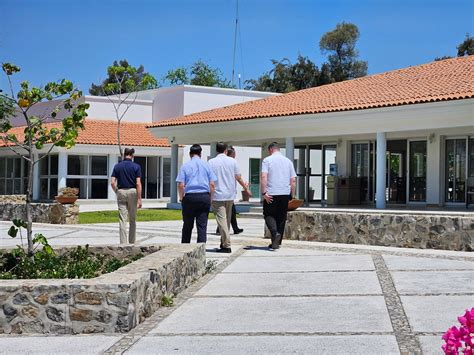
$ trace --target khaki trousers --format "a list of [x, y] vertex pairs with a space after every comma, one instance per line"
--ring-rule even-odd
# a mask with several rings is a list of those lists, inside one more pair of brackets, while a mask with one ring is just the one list
[[212, 206], [216, 219], [219, 229], [221, 237], [221, 248], [230, 248], [231, 244], [230, 237], [230, 232], [229, 232], [232, 215], [232, 211], [233, 201], [231, 200], [229, 201], [212, 201]]
[[[117, 192], [117, 199], [119, 214], [120, 238], [120, 244], [131, 244], [135, 243], [136, 237], [136, 224], [137, 204], [138, 198], [137, 191], [134, 187], [130, 189], [119, 189]], [[127, 219], [129, 223], [129, 233], [127, 233]]]

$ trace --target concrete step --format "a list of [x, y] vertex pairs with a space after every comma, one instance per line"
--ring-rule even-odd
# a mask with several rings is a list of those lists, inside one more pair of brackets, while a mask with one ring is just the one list
[[238, 219], [239, 218], [263, 219], [263, 215], [261, 210], [260, 212], [247, 212], [241, 213], [238, 215]]

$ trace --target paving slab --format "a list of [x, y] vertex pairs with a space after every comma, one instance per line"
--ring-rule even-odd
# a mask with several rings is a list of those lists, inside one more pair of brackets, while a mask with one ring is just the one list
[[444, 293], [474, 293], [474, 271], [426, 271], [414, 272], [392, 271], [391, 274], [398, 292], [402, 294], [404, 293], [413, 294]]
[[337, 252], [313, 249], [307, 249], [287, 248], [285, 247], [275, 252], [265, 247], [254, 247], [247, 250], [241, 257], [271, 257], [294, 256], [307, 256], [336, 255], [349, 255], [350, 253]]
[[319, 256], [295, 256], [291, 257], [287, 256], [267, 258], [257, 257], [252, 257], [238, 258], [222, 272], [266, 272], [277, 273], [281, 272], [324, 271], [343, 271], [366, 270], [375, 270], [371, 256], [367, 255], [334, 255], [332, 256], [323, 255]]
[[8, 336], [0, 336], [0, 354], [43, 354], [47, 355], [60, 354], [100, 354], [111, 346], [121, 338], [121, 336], [87, 335], [83, 336], [78, 335], [74, 336]]
[[353, 354], [399, 354], [398, 347], [395, 337], [390, 335], [362, 335], [358, 336], [349, 335], [345, 336], [247, 336], [243, 337], [231, 336], [156, 336], [142, 338], [125, 354], [129, 355], [152, 354], [197, 354], [252, 354], [331, 354], [349, 352]]
[[437, 258], [404, 256], [384, 255], [383, 257], [386, 263], [389, 270], [442, 270], [444, 269], [449, 270], [453, 270], [474, 269], [474, 261], [467, 261], [443, 259]]
[[458, 325], [457, 317], [464, 314], [465, 310], [472, 307], [474, 303], [474, 296], [401, 296], [401, 300], [410, 324], [414, 332], [444, 332], [453, 325]]
[[196, 295], [219, 296], [271, 296], [322, 295], [340, 295], [383, 294], [381, 289], [376, 273], [371, 271], [365, 272], [345, 272], [309, 273], [263, 273], [259, 274], [251, 273], [241, 273], [237, 274], [225, 273], [219, 274], [205, 286]]
[[420, 343], [424, 354], [426, 355], [439, 354], [443, 354], [441, 347], [444, 343], [444, 340], [441, 339], [441, 335], [437, 336], [419, 336]]
[[266, 297], [244, 298], [197, 298], [188, 300], [153, 330], [152, 334], [188, 333], [215, 333], [296, 332], [321, 332], [325, 333], [344, 332], [391, 332], [392, 328], [383, 296], [361, 297]]

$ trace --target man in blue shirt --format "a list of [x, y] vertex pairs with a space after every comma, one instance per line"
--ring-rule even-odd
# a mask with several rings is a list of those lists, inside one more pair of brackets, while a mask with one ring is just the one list
[[[136, 235], [136, 218], [137, 208], [142, 208], [142, 201], [141, 196], [142, 192], [141, 179], [141, 167], [133, 161], [134, 153], [134, 148], [125, 148], [124, 153], [124, 159], [114, 166], [111, 181], [111, 185], [117, 196], [117, 200], [119, 213], [120, 244], [135, 243]], [[129, 224], [129, 231], [128, 236], [126, 226], [128, 218]]]
[[208, 216], [211, 204], [211, 196], [214, 192], [215, 187], [214, 183], [217, 179], [208, 164], [200, 159], [202, 150], [201, 145], [195, 144], [190, 147], [190, 154], [191, 160], [185, 163], [181, 168], [177, 178], [179, 196], [182, 203], [183, 226], [182, 231], [182, 243], [190, 243], [195, 219], [198, 234], [197, 243], [206, 243], [207, 239], [207, 230]]

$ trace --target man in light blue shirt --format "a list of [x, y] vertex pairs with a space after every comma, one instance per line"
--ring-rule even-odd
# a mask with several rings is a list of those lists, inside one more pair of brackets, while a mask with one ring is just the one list
[[217, 176], [217, 181], [215, 187], [215, 192], [212, 199], [212, 206], [221, 236], [221, 241], [220, 248], [216, 251], [226, 253], [231, 253], [231, 246], [229, 229], [231, 221], [233, 203], [236, 196], [236, 181], [250, 194], [247, 186], [242, 179], [240, 171], [238, 166], [236, 160], [226, 155], [227, 147], [226, 143], [218, 142], [216, 145], [216, 152], [219, 154], [214, 158], [209, 160], [209, 164], [213, 172]]
[[182, 203], [183, 226], [182, 231], [182, 243], [190, 243], [195, 219], [198, 234], [197, 243], [206, 243], [207, 239], [207, 230], [208, 216], [211, 204], [211, 196], [214, 192], [214, 183], [217, 179], [210, 167], [207, 163], [201, 160], [202, 147], [195, 143], [190, 149], [190, 154], [191, 160], [182, 165], [177, 178], [179, 196]]

